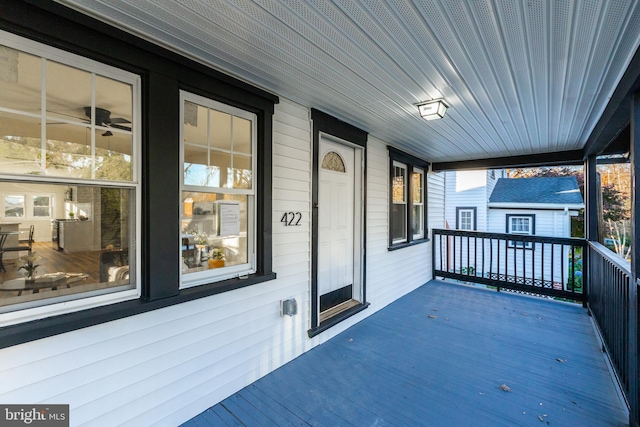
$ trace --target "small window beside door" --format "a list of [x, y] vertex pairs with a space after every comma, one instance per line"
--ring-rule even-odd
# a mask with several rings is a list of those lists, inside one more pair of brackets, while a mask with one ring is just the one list
[[427, 218], [425, 210], [426, 202], [425, 179], [428, 163], [392, 147], [388, 147], [390, 160], [390, 179], [389, 186], [390, 190], [389, 201], [389, 249], [395, 249], [414, 244], [428, 241], [426, 232], [427, 228]]

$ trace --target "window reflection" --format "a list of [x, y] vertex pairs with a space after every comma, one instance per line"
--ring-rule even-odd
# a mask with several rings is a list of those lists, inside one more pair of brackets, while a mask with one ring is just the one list
[[0, 94], [0, 107], [3, 107], [33, 113], [39, 113], [41, 110], [41, 58], [11, 48], [6, 46], [0, 46]]
[[[53, 184], [0, 181], [0, 193], [4, 206], [0, 220], [0, 239], [4, 240], [0, 253], [0, 312], [9, 311], [23, 303], [50, 298], [65, 296], [97, 294], [114, 289], [131, 289], [135, 287], [135, 258], [131, 243], [135, 234], [134, 217], [135, 201], [133, 189], [80, 185], [73, 186]], [[26, 269], [20, 268], [29, 254], [37, 258], [35, 283], [25, 281]], [[21, 250], [11, 249], [19, 247], [25, 248]]]
[[[247, 196], [213, 193], [185, 192], [183, 193], [182, 214], [182, 251], [183, 273], [206, 270], [214, 268], [244, 264], [248, 263], [247, 228], [248, 224], [247, 215]], [[224, 263], [209, 263], [209, 259], [223, 259]]]
[[[133, 152], [133, 85], [54, 61], [44, 59], [0, 45], [0, 143], [0, 166], [3, 174], [24, 174], [54, 177], [92, 179], [116, 181], [133, 181], [133, 170], [131, 159]], [[46, 105], [46, 111], [42, 110], [42, 102]]]
[[183, 107], [184, 121], [183, 131], [184, 139], [184, 185], [220, 188], [253, 189], [252, 121], [221, 111], [205, 107], [189, 101], [184, 101]]

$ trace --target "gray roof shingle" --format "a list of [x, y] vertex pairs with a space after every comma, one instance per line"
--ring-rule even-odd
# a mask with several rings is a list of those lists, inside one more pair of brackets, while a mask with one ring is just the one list
[[578, 185], [576, 178], [571, 176], [566, 177], [548, 177], [526, 178], [500, 178], [497, 182], [493, 190], [489, 199], [489, 203], [527, 203], [550, 204], [584, 204]]

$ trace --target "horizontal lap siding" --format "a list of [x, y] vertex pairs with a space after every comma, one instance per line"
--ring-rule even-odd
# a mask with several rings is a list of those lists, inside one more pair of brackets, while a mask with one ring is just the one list
[[446, 172], [440, 172], [438, 173], [430, 173], [428, 176], [428, 224], [430, 230], [436, 228], [440, 229], [444, 228], [445, 218], [445, 182]]

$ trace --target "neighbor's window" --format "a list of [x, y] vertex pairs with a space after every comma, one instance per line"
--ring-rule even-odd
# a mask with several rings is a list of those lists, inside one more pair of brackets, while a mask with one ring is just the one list
[[[528, 235], [534, 235], [535, 233], [534, 226], [535, 228], [535, 215], [507, 215], [507, 233], [511, 234]], [[531, 242], [513, 241], [509, 241], [510, 246], [530, 248], [532, 246]]]
[[182, 253], [183, 286], [192, 286], [232, 277], [249, 274], [255, 271], [254, 247], [255, 243], [255, 179], [256, 127], [257, 119], [255, 114], [206, 98], [181, 91], [182, 115], [183, 176], [181, 207], [182, 211], [180, 244]]
[[426, 241], [426, 225], [427, 221], [425, 209], [426, 204], [425, 181], [425, 171], [428, 167], [428, 163], [393, 148], [389, 146], [390, 160], [390, 197], [389, 220], [389, 248], [401, 247], [415, 242]]
[[[139, 76], [21, 38], [12, 34], [1, 32], [3, 43], [0, 47], [0, 190], [2, 195], [4, 223], [0, 227], [4, 245], [0, 262], [0, 325], [14, 323], [29, 316], [29, 310], [51, 303], [64, 302], [64, 310], [73, 310], [118, 299], [137, 297], [135, 274], [136, 201], [138, 197], [136, 119], [139, 108]], [[75, 301], [88, 296], [91, 300]], [[122, 291], [112, 297], [107, 294]]]
[[459, 230], [463, 230], [470, 231], [476, 230], [476, 208], [475, 207], [471, 208], [456, 208], [457, 214], [457, 219], [456, 217], [457, 224], [456, 228]]

